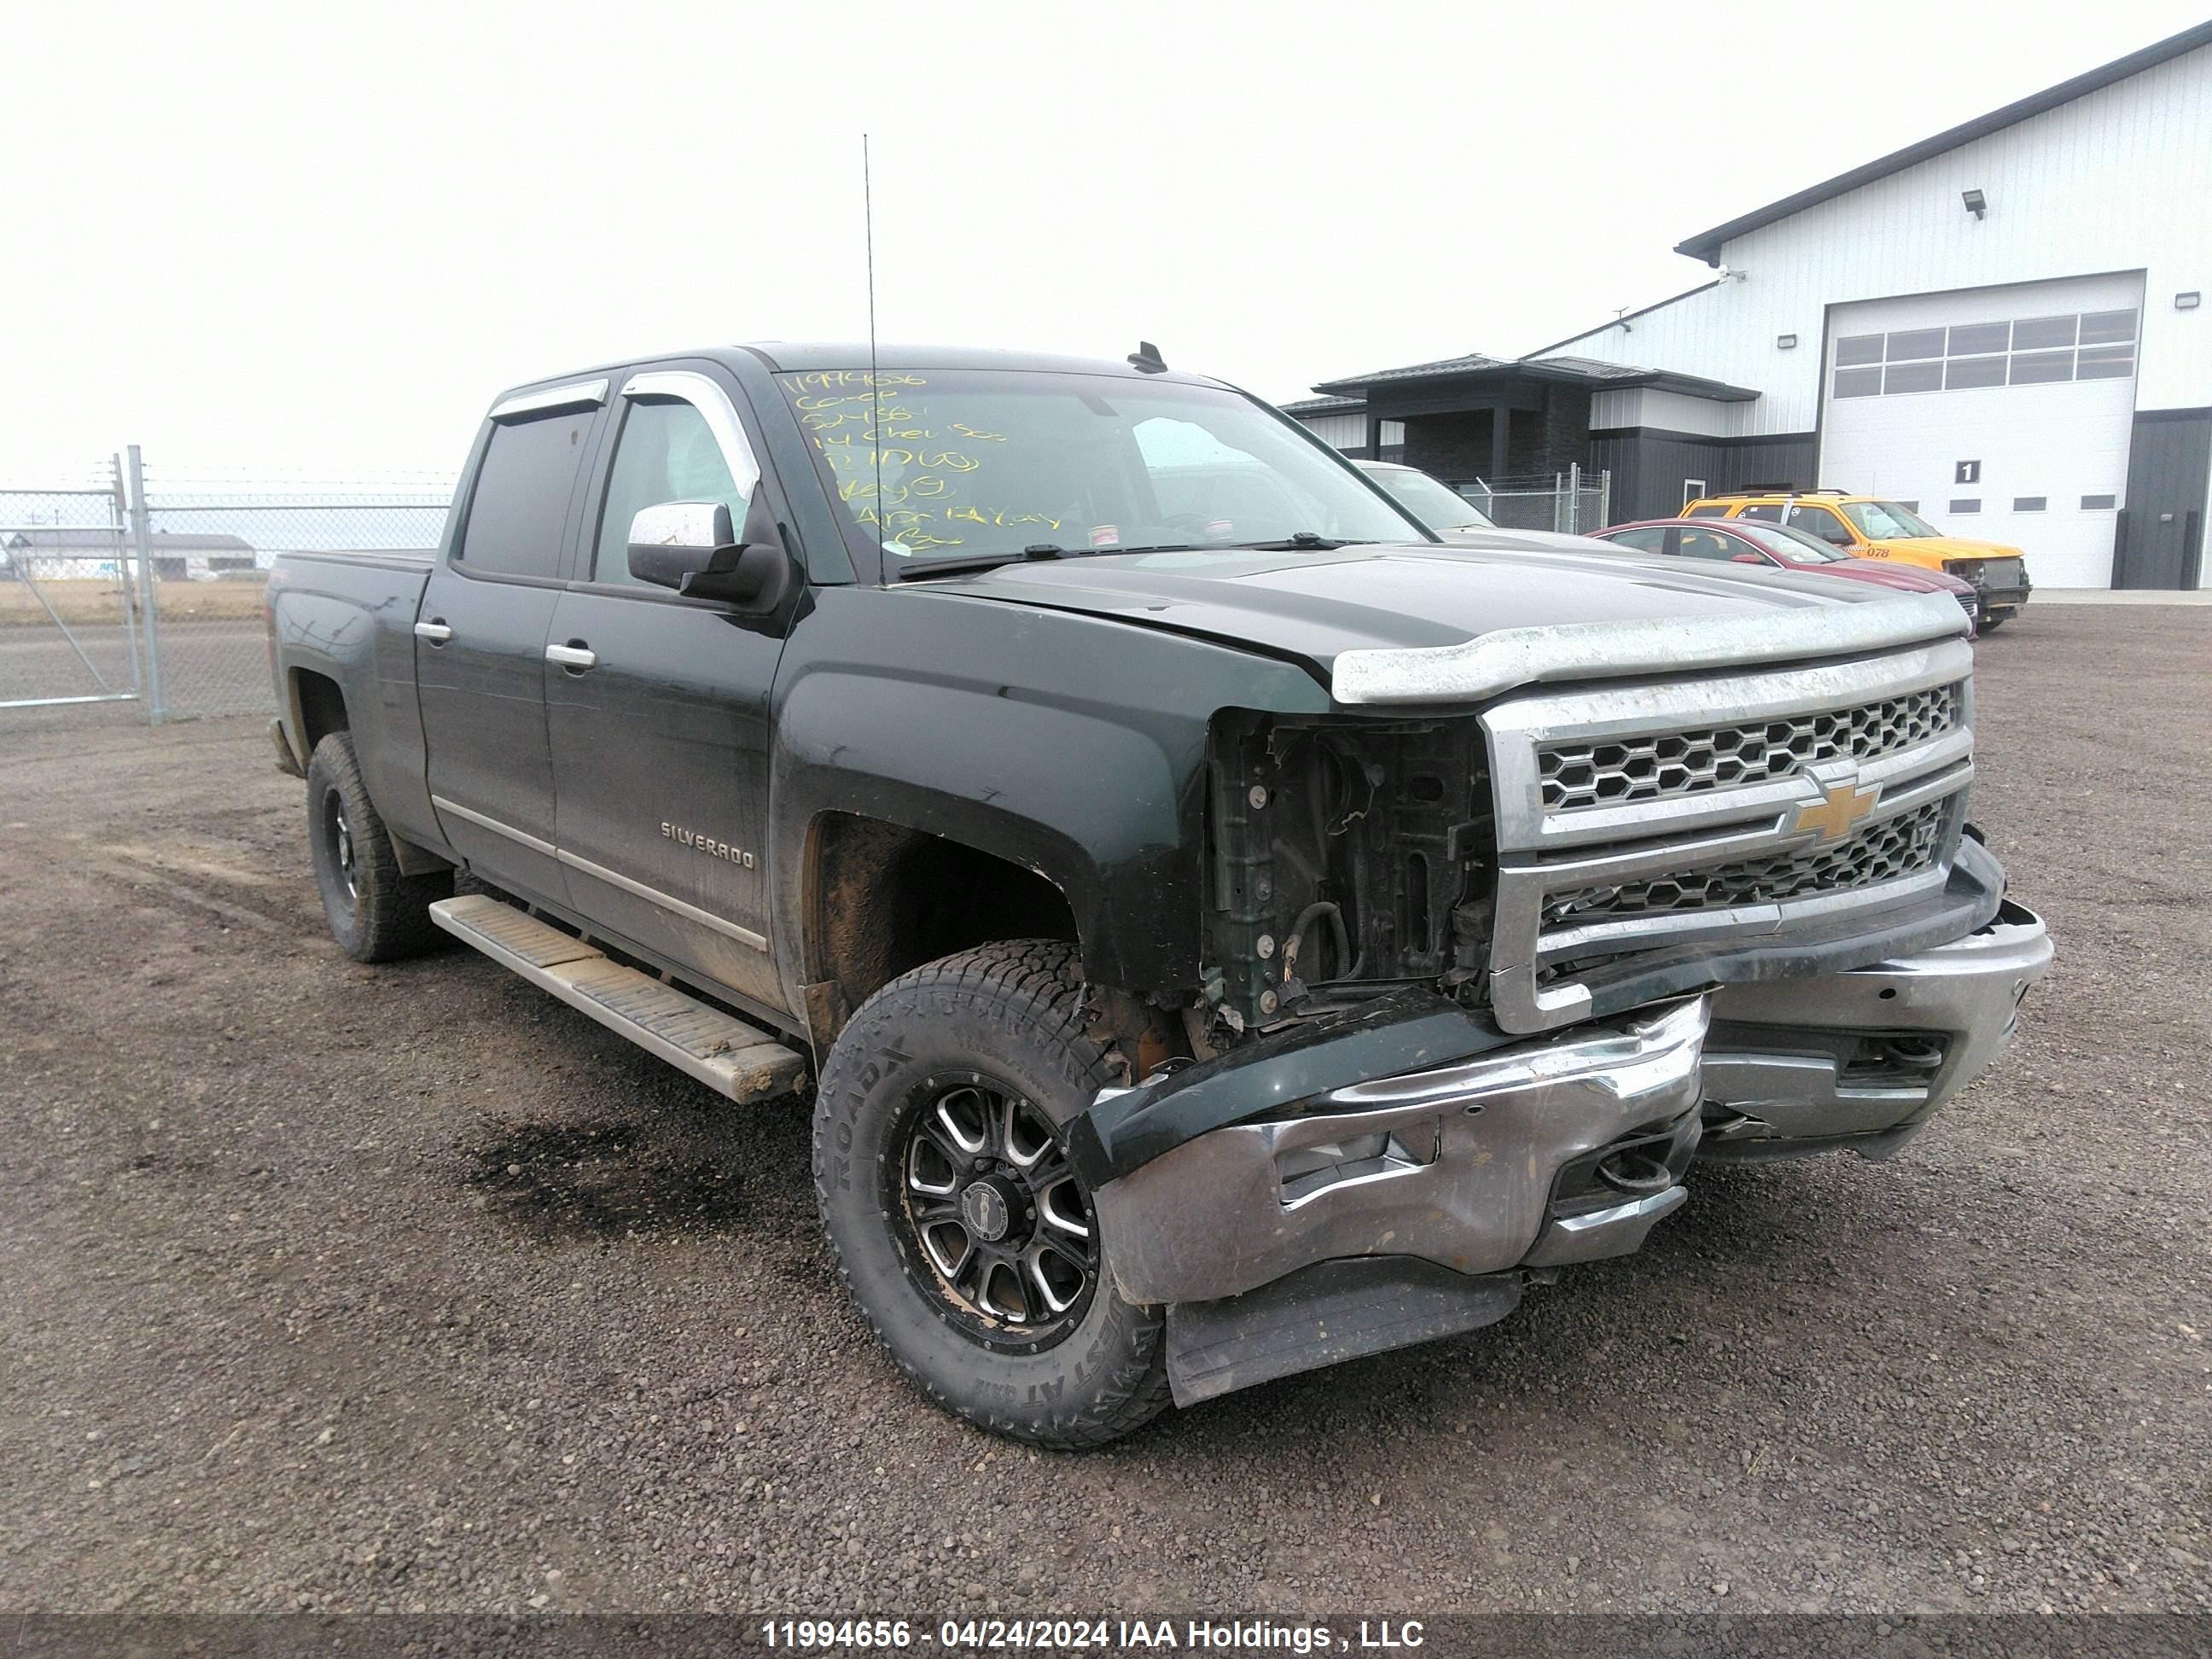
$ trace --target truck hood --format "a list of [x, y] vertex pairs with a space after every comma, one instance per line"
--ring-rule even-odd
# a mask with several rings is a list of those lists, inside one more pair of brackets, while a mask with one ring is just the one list
[[1206, 550], [1100, 556], [1000, 566], [972, 575], [915, 584], [905, 591], [943, 598], [1042, 607], [1207, 637], [1305, 663], [1327, 681], [1344, 653], [1461, 647], [1493, 634], [1578, 624], [1644, 625], [1638, 630], [1711, 623], [1738, 636], [1808, 612], [1834, 612], [1902, 597], [1875, 586], [1744, 567], [1698, 567], [1564, 536], [1534, 541], [1498, 531], [1480, 547], [1462, 538], [1449, 544], [1358, 545], [1323, 551]]
[[1593, 552], [1613, 547], [1612, 544], [1571, 533], [1492, 526], [1488, 527], [1468, 526], [1440, 532], [1448, 545], [1510, 550], [1562, 550]]

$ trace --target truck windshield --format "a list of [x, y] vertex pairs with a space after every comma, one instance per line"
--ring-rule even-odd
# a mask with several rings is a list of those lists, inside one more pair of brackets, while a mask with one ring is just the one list
[[1881, 501], [1847, 502], [1838, 503], [1839, 508], [1863, 534], [1872, 540], [1906, 539], [1939, 537], [1942, 533], [1899, 503]]
[[1361, 469], [1418, 519], [1437, 532], [1496, 528], [1494, 521], [1445, 483], [1430, 475], [1412, 468], [1383, 464]]
[[856, 368], [781, 373], [775, 377], [812, 451], [820, 476], [858, 552], [879, 544], [888, 579], [932, 561], [1014, 558], [1043, 547], [1069, 555], [1279, 543], [1304, 534], [1338, 542], [1425, 541], [1427, 536], [1340, 462], [1271, 411], [1234, 392], [1211, 386], [1050, 371], [905, 370]]

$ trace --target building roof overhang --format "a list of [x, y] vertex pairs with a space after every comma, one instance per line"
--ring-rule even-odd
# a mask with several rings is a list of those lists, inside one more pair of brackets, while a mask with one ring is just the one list
[[1314, 389], [1324, 396], [1291, 406], [1291, 412], [1306, 414], [1340, 412], [1416, 393], [1426, 403], [1456, 392], [1481, 405], [1548, 385], [1574, 386], [1595, 392], [1650, 388], [1723, 402], [1753, 401], [1760, 394], [1753, 390], [1692, 374], [1576, 357], [1505, 360], [1469, 356], [1403, 367], [1317, 384]]

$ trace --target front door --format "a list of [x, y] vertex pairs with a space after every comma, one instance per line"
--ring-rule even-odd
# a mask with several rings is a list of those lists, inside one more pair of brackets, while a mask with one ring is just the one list
[[570, 517], [598, 409], [596, 401], [495, 418], [450, 558], [434, 568], [416, 623], [415, 659], [433, 805], [448, 842], [485, 878], [528, 896], [562, 902], [566, 890], [554, 848], [555, 800], [545, 711], [546, 646], [558, 598]]
[[650, 951], [775, 1009], [783, 1001], [770, 950], [766, 846], [769, 698], [782, 641], [767, 623], [631, 579], [626, 558], [629, 523], [641, 507], [672, 501], [724, 501], [741, 525], [760, 471], [728, 390], [702, 371], [657, 370], [631, 375], [617, 402], [614, 451], [591, 516], [580, 579], [556, 600], [547, 643], [563, 661], [548, 669], [547, 701], [560, 855], [573, 908]]

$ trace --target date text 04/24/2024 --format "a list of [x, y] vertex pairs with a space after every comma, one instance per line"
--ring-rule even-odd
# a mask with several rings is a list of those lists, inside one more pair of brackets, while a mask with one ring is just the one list
[[1292, 1653], [1418, 1649], [1425, 1644], [1421, 1622], [1359, 1620], [1350, 1632], [1318, 1624], [1280, 1623], [1262, 1620], [1223, 1621], [1103, 1619], [945, 1620], [933, 1631], [904, 1620], [787, 1620], [763, 1622], [760, 1632], [771, 1650], [900, 1650], [919, 1645], [982, 1650], [1188, 1650], [1200, 1651], [1270, 1651]]

